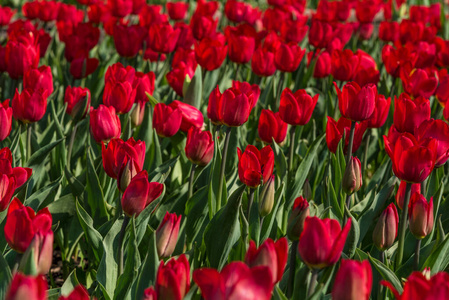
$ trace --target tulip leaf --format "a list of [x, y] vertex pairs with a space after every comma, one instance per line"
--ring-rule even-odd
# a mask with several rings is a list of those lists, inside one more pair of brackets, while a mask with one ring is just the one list
[[179, 158], [179, 155], [175, 157], [168, 160], [154, 169], [149, 175], [149, 178], [150, 182], [158, 182], [163, 183], [166, 179], [175, 165]]
[[[344, 208], [346, 213], [351, 221], [351, 227], [346, 241], [345, 246], [344, 252], [348, 255], [349, 259], [353, 257], [359, 241], [360, 235], [360, 228], [359, 224], [355, 218], [353, 216], [345, 204]], [[345, 225], [344, 223], [343, 226]]]
[[187, 219], [185, 229], [188, 244], [195, 242], [198, 244], [201, 244], [202, 235], [209, 220], [208, 218], [208, 190], [207, 186], [203, 186], [187, 201], [185, 214], [187, 215]]
[[226, 205], [218, 211], [206, 228], [204, 236], [204, 242], [206, 246], [206, 253], [210, 263], [211, 267], [221, 269], [227, 261], [228, 256], [235, 243], [240, 239], [239, 211], [239, 207], [241, 204], [242, 194], [246, 187], [244, 184], [231, 194]]
[[86, 195], [85, 199], [89, 205], [94, 220], [107, 220], [108, 214], [106, 207], [105, 199], [103, 192], [91, 154], [88, 146], [86, 155], [87, 159], [87, 173], [86, 188]]
[[12, 276], [10, 268], [7, 262], [1, 252], [0, 253], [0, 299], [4, 299], [6, 298], [6, 294], [9, 284], [9, 283], [12, 278]]
[[264, 218], [259, 240], [262, 241], [266, 240], [270, 235], [272, 231], [272, 229], [275, 223], [277, 214], [280, 206], [283, 199], [285, 187], [285, 183], [283, 181], [276, 191], [274, 199], [275, 204], [274, 205], [272, 212]]
[[164, 197], [166, 189], [165, 185], [164, 184], [162, 194], [156, 199], [154, 200], [149, 204], [145, 208], [136, 218], [136, 222], [135, 220], [137, 230], [136, 237], [137, 243], [139, 246], [141, 242], [144, 237], [148, 223], [156, 208]]
[[345, 209], [340, 207], [340, 203], [338, 202], [337, 195], [334, 188], [331, 180], [329, 179], [327, 180], [328, 188], [328, 196], [330, 199], [330, 201], [328, 201], [331, 205], [332, 210], [336, 215], [339, 220], [343, 220], [344, 215], [342, 210]]
[[201, 104], [203, 87], [202, 86], [202, 75], [201, 68], [197, 67], [193, 77], [188, 85], [186, 92], [184, 94], [184, 102], [193, 106], [199, 109]]
[[82, 197], [83, 192], [84, 194], [85, 187], [82, 182], [69, 171], [66, 166], [66, 168], [64, 170], [65, 177], [66, 177], [68, 182], [71, 189], [72, 194], [76, 197]]
[[383, 279], [391, 283], [396, 290], [401, 294], [403, 290], [402, 285], [400, 281], [393, 271], [390, 269], [384, 264], [370, 255], [368, 253], [368, 258], [373, 266], [375, 267], [378, 272], [379, 272]]
[[279, 145], [273, 139], [272, 146], [275, 157], [275, 161], [276, 171], [280, 178], [283, 179], [287, 173], [287, 162], [284, 154], [283, 151]]
[[67, 278], [61, 288], [60, 293], [63, 296], [68, 296], [79, 283], [79, 282], [76, 275], [76, 269], [74, 269]]
[[59, 139], [47, 145], [42, 146], [39, 150], [32, 154], [30, 158], [27, 162], [27, 167], [34, 169], [38, 168], [44, 164], [46, 158], [53, 149], [55, 147], [63, 141], [65, 139]]
[[85, 232], [86, 238], [91, 246], [97, 261], [99, 261], [103, 254], [102, 236], [94, 227], [93, 221], [91, 217], [84, 209], [79, 203], [80, 202], [76, 201], [76, 209], [79, 221], [81, 226]]
[[[212, 166], [210, 170], [208, 194], [208, 198], [209, 218], [211, 220], [216, 212], [217, 196], [217, 192], [219, 188], [219, 183], [221, 163], [222, 157], [218, 137], [216, 137], [214, 143], [214, 156], [211, 163]], [[223, 184], [224, 187], [222, 191], [224, 199], [226, 196], [226, 181], [224, 177], [223, 179], [224, 183]]]
[[69, 218], [76, 214], [76, 204], [75, 199], [72, 194], [68, 194], [61, 197], [57, 200], [52, 202], [48, 207], [49, 210], [52, 215], [54, 225], [55, 223], [65, 221]]
[[278, 285], [276, 285], [273, 291], [273, 299], [278, 300], [288, 300], [288, 299], [281, 290]]
[[49, 198], [52, 202], [53, 201], [55, 194], [57, 190], [61, 185], [61, 182], [62, 176], [55, 181], [51, 183], [48, 184], [34, 193], [28, 198], [25, 200], [24, 204], [29, 207], [33, 208], [33, 210], [37, 211], [45, 207], [45, 203]]
[[[149, 149], [150, 149], [153, 142], [153, 136], [154, 134], [152, 126], [152, 115], [151, 108], [146, 103], [145, 108], [145, 110], [144, 117], [140, 126], [139, 127], [138, 132], [136, 137], [138, 141], [139, 140], [144, 141], [146, 146], [146, 153], [148, 153]], [[146, 154], [146, 159], [149, 158]]]
[[292, 206], [294, 201], [298, 196], [303, 186], [305, 181], [309, 175], [309, 172], [313, 162], [316, 160], [317, 152], [325, 135], [323, 134], [316, 139], [312, 144], [303, 160], [297, 169], [294, 179], [288, 183], [287, 188], [286, 194], [287, 196], [285, 209], [289, 210]]
[[159, 102], [154, 96], [147, 92], [145, 92], [145, 93], [149, 100], [149, 102], [153, 107], [157, 105], [156, 104], [160, 103]]
[[449, 235], [448, 235], [441, 244], [437, 246], [426, 260], [424, 264], [424, 268], [430, 268], [431, 272], [432, 275], [437, 273], [437, 272], [445, 270], [446, 268], [449, 264]]

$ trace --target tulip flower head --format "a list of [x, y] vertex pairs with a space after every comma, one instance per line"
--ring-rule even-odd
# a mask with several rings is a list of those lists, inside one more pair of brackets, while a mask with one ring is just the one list
[[349, 260], [343, 259], [340, 268], [337, 273], [332, 291], [332, 299], [337, 300], [369, 300], [372, 287], [372, 269], [370, 263], [366, 260], [361, 262], [353, 260]]
[[174, 213], [166, 212], [164, 217], [156, 231], [156, 242], [158, 254], [160, 258], [165, 258], [170, 257], [175, 249], [177, 243], [179, 230], [180, 229], [181, 219], [182, 215], [178, 216]]
[[239, 148], [237, 148], [239, 160], [238, 169], [239, 177], [242, 182], [249, 187], [254, 188], [258, 186], [262, 183], [266, 183], [272, 174], [274, 166], [274, 153], [270, 146], [266, 146], [259, 151], [256, 147], [252, 145], [248, 145], [243, 153]]
[[210, 162], [213, 157], [214, 151], [214, 142], [212, 138], [212, 134], [208, 131], [201, 131], [201, 129], [195, 127], [191, 127], [188, 132], [185, 149], [186, 156], [191, 162], [200, 166], [206, 166]]
[[379, 250], [383, 251], [387, 249], [392, 246], [397, 236], [398, 227], [399, 219], [397, 210], [395, 205], [392, 202], [383, 212], [380, 217], [377, 223], [373, 232], [373, 240], [374, 244]]
[[[401, 181], [395, 197], [396, 202], [397, 206], [401, 209], [403, 209], [403, 205], [404, 201], [406, 186], [407, 182], [405, 181]], [[416, 193], [421, 193], [421, 184], [419, 183], [415, 183], [417, 184], [412, 184], [411, 189], [411, 195], [415, 194]]]
[[289, 88], [285, 88], [280, 97], [279, 115], [282, 120], [287, 123], [294, 126], [299, 125], [306, 125], [310, 119], [319, 97], [318, 93], [312, 97], [304, 90], [297, 90], [294, 94]]
[[304, 226], [305, 219], [309, 216], [309, 204], [306, 199], [301, 196], [296, 198], [293, 205], [292, 210], [290, 213], [288, 220], [287, 235], [290, 240], [297, 241], [302, 233]]
[[335, 87], [337, 92], [339, 102], [339, 108], [342, 115], [346, 118], [353, 121], [363, 121], [369, 119], [372, 115], [375, 109], [376, 103], [377, 93], [377, 89], [375, 85], [371, 84], [361, 87], [355, 82], [350, 82], [345, 85], [341, 91], [338, 87], [336, 83], [334, 82]]
[[43, 300], [47, 300], [47, 290], [48, 286], [45, 277], [41, 275], [35, 276], [30, 276], [17, 272], [14, 276], [9, 286], [6, 296], [6, 300], [19, 300], [24, 299]]
[[189, 291], [190, 283], [190, 266], [185, 254], [181, 254], [177, 260], [173, 258], [168, 261], [164, 264], [164, 260], [160, 263], [157, 274], [155, 287], [157, 296], [157, 299], [171, 299], [182, 300]]
[[408, 215], [409, 223], [409, 227], [410, 231], [416, 238], [421, 239], [428, 235], [432, 231], [434, 223], [433, 202], [433, 198], [432, 196], [429, 202], [420, 193], [416, 193], [411, 195], [409, 206], [409, 217]]
[[111, 139], [120, 137], [121, 131], [121, 125], [120, 120], [118, 116], [114, 107], [112, 106], [98, 105], [100, 106], [96, 109], [91, 108], [90, 115], [90, 129], [92, 136], [97, 143], [109, 142]]

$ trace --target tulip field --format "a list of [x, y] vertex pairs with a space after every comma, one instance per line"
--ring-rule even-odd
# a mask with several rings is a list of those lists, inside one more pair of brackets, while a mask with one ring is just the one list
[[202, 300], [318, 300], [449, 299], [449, 104], [449, 0], [179, 0], [1, 0], [0, 5], [0, 231], [0, 300]]

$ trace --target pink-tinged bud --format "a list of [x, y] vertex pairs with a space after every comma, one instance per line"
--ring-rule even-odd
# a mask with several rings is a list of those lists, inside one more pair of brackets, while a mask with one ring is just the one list
[[373, 240], [374, 244], [379, 250], [383, 251], [387, 249], [392, 246], [397, 235], [399, 219], [396, 207], [392, 202], [383, 212], [380, 217], [373, 232]]
[[192, 126], [188, 132], [186, 143], [185, 152], [187, 157], [191, 162], [200, 166], [206, 166], [211, 160], [213, 156], [214, 152], [214, 142], [212, 138], [212, 134], [208, 131], [200, 131], [202, 130]]
[[134, 127], [136, 127], [140, 126], [143, 120], [145, 113], [145, 102], [137, 102], [132, 111], [130, 116], [131, 118], [132, 126]]
[[339, 270], [336, 275], [332, 291], [332, 300], [368, 300], [370, 297], [372, 286], [372, 270], [368, 260], [361, 262], [353, 260], [349, 260], [343, 259]]
[[269, 238], [261, 244], [259, 248], [256, 248], [256, 245], [254, 241], [250, 241], [250, 244], [244, 260], [249, 267], [265, 266], [269, 268], [271, 272], [273, 283], [274, 284], [280, 281], [282, 278], [287, 261], [288, 253], [288, 243], [286, 238], [281, 238], [275, 242]]
[[292, 210], [289, 215], [287, 231], [287, 235], [290, 240], [295, 241], [299, 240], [299, 238], [303, 230], [304, 226], [305, 219], [309, 216], [309, 204], [306, 199], [301, 196], [296, 198], [294, 202]]
[[173, 108], [163, 103], [159, 103], [154, 106], [153, 123], [153, 127], [156, 131], [159, 136], [164, 137], [170, 137], [174, 135], [179, 131], [181, 124], [183, 116], [181, 110], [178, 108]]
[[153, 286], [150, 287], [144, 290], [144, 294], [142, 298], [142, 300], [157, 300], [157, 294]]
[[356, 157], [353, 156], [346, 167], [342, 182], [342, 185], [343, 191], [349, 195], [353, 194], [353, 193], [358, 191], [361, 187], [363, 183], [362, 178], [361, 168], [361, 164], [360, 160]]
[[67, 103], [67, 108], [66, 112], [75, 120], [80, 120], [84, 118], [87, 114], [91, 103], [91, 95], [89, 89], [80, 87], [75, 87], [67, 86], [65, 93], [64, 102]]
[[190, 266], [185, 254], [181, 254], [178, 259], [171, 259], [165, 264], [161, 260], [158, 271], [155, 285], [157, 297], [158, 299], [177, 300], [182, 300], [189, 291], [190, 283]]
[[273, 208], [275, 199], [275, 176], [271, 175], [269, 179], [264, 185], [262, 192], [259, 198], [259, 213], [261, 217], [264, 217], [270, 214]]
[[156, 231], [156, 242], [158, 254], [160, 258], [165, 258], [170, 257], [174, 250], [178, 239], [178, 235], [181, 222], [181, 214], [179, 217], [174, 213], [171, 214], [167, 212]]
[[141, 172], [134, 176], [126, 189], [123, 194], [121, 201], [122, 208], [126, 215], [130, 217], [137, 216], [153, 201], [159, 197], [162, 193], [164, 188], [163, 184], [155, 182], [148, 182], [148, 174], [146, 170], [141, 171]]
[[11, 107], [9, 107], [9, 99], [6, 100], [1, 103], [0, 101], [0, 141], [2, 141], [8, 137], [11, 131], [12, 127], [12, 119], [13, 111]]
[[91, 299], [85, 287], [81, 285], [77, 285], [68, 296], [64, 297], [65, 296], [59, 296], [61, 297], [57, 300], [89, 300]]
[[12, 106], [13, 114], [14, 118], [25, 123], [33, 123], [41, 120], [45, 113], [47, 108], [47, 101], [48, 91], [41, 89], [37, 90], [27, 89], [23, 90], [21, 94], [16, 90], [14, 97], [12, 101]]
[[[397, 206], [402, 210], [404, 201], [406, 186], [407, 182], [405, 181], [401, 181], [397, 192], [395, 198]], [[421, 184], [419, 183], [414, 183], [416, 184], [412, 184], [411, 191], [411, 195], [415, 194], [416, 193], [421, 193]]]
[[119, 172], [118, 177], [117, 183], [118, 189], [122, 192], [124, 192], [129, 185], [134, 176], [141, 171], [141, 170], [138, 164], [137, 164], [132, 158], [127, 161], [125, 165], [123, 165]]
[[432, 231], [434, 223], [433, 202], [433, 197], [431, 197], [429, 204], [421, 193], [416, 193], [411, 196], [410, 200], [409, 209], [409, 227], [410, 231], [417, 239], [421, 239], [428, 235]]
[[90, 129], [92, 136], [97, 143], [105, 142], [109, 142], [112, 138], [116, 138], [120, 137], [121, 131], [121, 125], [119, 117], [116, 114], [115, 108], [111, 106], [110, 107], [101, 105], [96, 109], [92, 109], [90, 113]]
[[45, 277], [41, 276], [28, 276], [21, 273], [15, 273], [15, 274], [10, 284], [5, 300], [21, 300], [25, 299], [34, 300], [47, 300], [47, 290], [48, 286]]
[[37, 274], [44, 275], [48, 273], [52, 264], [53, 254], [53, 243], [54, 235], [51, 229], [46, 232], [37, 232], [34, 237], [30, 245], [21, 260], [21, 262], [19, 267], [20, 271], [24, 269], [26, 265], [30, 255], [33, 255], [32, 260], [36, 267]]
[[31, 69], [25, 73], [23, 80], [23, 85], [24, 89], [31, 88], [29, 89], [35, 90], [42, 89], [47, 91], [47, 95], [53, 94], [53, 79], [51, 69], [49, 66], [42, 66], [36, 69]]

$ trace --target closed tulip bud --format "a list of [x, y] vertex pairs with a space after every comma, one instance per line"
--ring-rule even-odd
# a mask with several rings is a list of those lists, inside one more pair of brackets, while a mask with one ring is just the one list
[[275, 54], [267, 49], [263, 47], [258, 47], [255, 51], [251, 59], [251, 66], [252, 70], [256, 75], [260, 76], [265, 77], [273, 75], [276, 71], [276, 67], [274, 61]]
[[192, 126], [188, 132], [185, 149], [185, 153], [187, 157], [191, 162], [200, 166], [206, 166], [211, 160], [213, 156], [214, 152], [214, 142], [212, 138], [212, 134], [208, 131], [201, 131], [201, 129]]
[[416, 193], [411, 195], [409, 206], [409, 217], [408, 215], [409, 223], [409, 228], [411, 233], [418, 239], [422, 239], [426, 236], [432, 231], [434, 222], [433, 203], [433, 197], [431, 197], [429, 204], [421, 193]]
[[11, 107], [9, 107], [9, 99], [6, 100], [1, 103], [0, 101], [0, 141], [2, 141], [8, 137], [11, 131], [12, 127], [12, 121], [13, 111]]
[[177, 300], [182, 300], [189, 291], [190, 283], [190, 266], [185, 254], [181, 254], [177, 259], [172, 258], [164, 264], [162, 260], [159, 266], [157, 274], [155, 287], [158, 299]]
[[225, 91], [222, 96], [220, 103], [221, 108], [220, 111], [220, 115], [222, 123], [230, 127], [238, 127], [242, 125], [247, 122], [252, 108], [254, 103], [255, 103], [254, 99], [250, 97], [246, 94], [235, 88], [230, 88]]
[[118, 189], [122, 192], [124, 192], [129, 185], [133, 177], [138, 174], [141, 170], [137, 164], [136, 164], [132, 158], [131, 157], [122, 167], [119, 172], [117, 182]]
[[361, 164], [360, 160], [356, 157], [353, 156], [346, 167], [342, 182], [342, 187], [344, 192], [350, 195], [359, 190], [363, 184], [361, 168]]
[[[405, 181], [401, 181], [397, 192], [395, 198], [397, 206], [402, 210], [404, 201], [406, 186], [407, 182]], [[411, 185], [411, 195], [415, 194], [416, 193], [421, 193], [421, 185], [420, 183], [416, 183]]]
[[24, 89], [20, 95], [17, 88], [12, 102], [12, 106], [13, 114], [14, 118], [25, 123], [33, 123], [38, 121], [42, 119], [45, 114], [47, 107], [47, 91], [40, 89], [38, 90]]
[[189, 5], [189, 3], [181, 2], [167, 2], [166, 5], [167, 11], [170, 18], [170, 19], [175, 20], [181, 20], [185, 19], [186, 15]]
[[[37, 274], [44, 275], [48, 273], [52, 264], [53, 254], [53, 241], [54, 235], [51, 229], [46, 232], [37, 232], [34, 237], [30, 245], [21, 260], [19, 268], [20, 270], [24, 270], [28, 261], [31, 259], [33, 263], [36, 267]], [[33, 257], [28, 257], [33, 254]]]
[[150, 287], [144, 290], [144, 294], [142, 298], [142, 300], [157, 300], [157, 294], [153, 286]]
[[182, 112], [179, 108], [173, 108], [163, 103], [159, 103], [154, 106], [153, 123], [153, 127], [158, 135], [162, 137], [170, 137], [174, 135], [179, 131], [183, 117]]
[[324, 219], [322, 220], [317, 217], [307, 217], [304, 223], [304, 228], [299, 239], [298, 250], [302, 259], [310, 268], [317, 269], [321, 269], [334, 264], [339, 260], [345, 244], [351, 225], [350, 219], [342, 229], [338, 221], [333, 219]]
[[207, 116], [213, 124], [218, 125], [222, 124], [220, 113], [220, 106], [222, 98], [222, 95], [219, 89], [218, 84], [217, 86], [211, 93], [209, 97], [209, 99], [207, 111]]
[[166, 258], [171, 256], [175, 248], [177, 243], [179, 230], [181, 222], [182, 215], [178, 216], [174, 213], [171, 214], [167, 212], [156, 231], [156, 243], [158, 254], [160, 258]]
[[33, 90], [43, 89], [47, 91], [47, 95], [53, 94], [53, 79], [51, 69], [49, 66], [42, 66], [36, 69], [32, 69], [25, 73], [23, 80], [23, 86], [25, 89], [29, 88]]
[[144, 118], [145, 112], [145, 102], [139, 102], [141, 101], [137, 102], [133, 109], [130, 116], [131, 118], [131, 122], [133, 127], [137, 127], [140, 126]]
[[122, 208], [125, 214], [130, 217], [137, 216], [152, 202], [159, 197], [162, 193], [164, 188], [163, 184], [156, 182], [148, 182], [148, 174], [145, 169], [134, 176], [127, 187], [123, 194], [121, 201]]
[[345, 85], [341, 91], [338, 87], [336, 83], [334, 82], [335, 87], [337, 92], [339, 102], [339, 108], [341, 113], [344, 117], [353, 121], [362, 121], [370, 118], [374, 111], [376, 102], [377, 94], [377, 89], [375, 85], [371, 84], [366, 85], [362, 88], [355, 82], [350, 82]]
[[67, 103], [67, 108], [66, 112], [75, 120], [80, 120], [84, 118], [87, 114], [91, 103], [91, 95], [89, 89], [80, 87], [75, 87], [67, 86], [65, 93], [64, 102]]
[[182, 115], [182, 119], [180, 127], [180, 130], [187, 133], [189, 129], [193, 127], [202, 129], [204, 123], [204, 119], [202, 113], [195, 107], [186, 103], [176, 100], [175, 100], [168, 105], [174, 110], [179, 109]]
[[275, 284], [281, 280], [286, 266], [288, 254], [288, 243], [286, 238], [281, 238], [275, 242], [272, 239], [268, 238], [257, 249], [255, 242], [251, 241], [247, 252], [245, 256], [245, 262], [249, 267], [264, 266], [268, 267], [270, 269], [273, 281], [273, 284]]
[[337, 272], [332, 290], [332, 300], [369, 300], [372, 287], [372, 271], [371, 266], [368, 260], [360, 262], [359, 261], [342, 259], [340, 268]]
[[373, 232], [373, 243], [379, 250], [383, 251], [387, 249], [392, 246], [397, 235], [399, 218], [396, 207], [392, 202], [383, 212], [378, 220]]
[[274, 61], [276, 68], [282, 72], [294, 72], [299, 66], [306, 51], [302, 49], [295, 43], [290, 43], [286, 44], [282, 42], [275, 52], [275, 57]]
[[259, 204], [259, 213], [261, 217], [264, 217], [270, 214], [273, 208], [275, 199], [275, 179], [274, 175], [271, 175], [270, 178], [266, 184], [265, 184], [260, 197]]
[[16, 186], [14, 177], [13, 176], [9, 176], [5, 174], [1, 174], [0, 177], [0, 212], [5, 210], [8, 206], [15, 191]]
[[52, 216], [47, 208], [42, 209], [36, 214], [31, 207], [26, 207], [16, 198], [14, 198], [9, 206], [4, 230], [5, 238], [9, 246], [16, 251], [23, 254], [29, 246], [36, 233], [46, 233], [51, 230], [52, 220]]
[[309, 216], [309, 204], [306, 199], [301, 196], [296, 198], [294, 202], [292, 210], [290, 213], [288, 220], [287, 235], [290, 240], [295, 241], [299, 240], [299, 238], [303, 230], [304, 226], [305, 219]]
[[133, 87], [134, 73], [133, 73], [132, 77], [127, 79], [126, 78], [114, 79], [115, 78], [106, 79], [105, 87], [103, 95], [103, 101], [105, 105], [114, 107], [117, 113], [120, 114], [128, 113], [131, 109], [135, 101], [136, 91]]
[[113, 33], [114, 43], [118, 54], [122, 57], [132, 58], [136, 56], [142, 47], [145, 36], [147, 32], [145, 27], [138, 25], [134, 25], [128, 26], [119, 24], [113, 26]]
[[111, 106], [99, 105], [98, 109], [91, 109], [90, 114], [90, 129], [92, 136], [97, 143], [108, 142], [113, 138], [118, 138], [121, 133], [121, 125], [119, 117], [116, 114], [115, 108]]
[[312, 97], [304, 90], [298, 90], [294, 93], [287, 87], [282, 93], [280, 99], [279, 115], [282, 120], [287, 123], [294, 126], [299, 125], [304, 125], [308, 123], [310, 119], [319, 97], [318, 94]]
[[14, 276], [9, 286], [6, 296], [5, 300], [21, 300], [25, 299], [34, 300], [47, 300], [47, 290], [48, 286], [45, 277], [40, 275], [38, 276], [30, 276], [17, 272]]
[[274, 164], [274, 153], [271, 147], [267, 146], [263, 148], [259, 151], [256, 147], [252, 145], [248, 145], [243, 153], [238, 147], [237, 149], [239, 161], [238, 166], [238, 172], [240, 181], [249, 187], [254, 188], [258, 187], [261, 183], [265, 184], [271, 176], [273, 172]]
[[288, 124], [283, 121], [280, 117], [279, 111], [275, 113], [267, 109], [263, 109], [259, 118], [258, 131], [259, 136], [262, 141], [268, 144], [272, 144], [273, 138], [277, 144], [281, 144], [285, 139], [287, 134], [287, 130]]
[[91, 299], [85, 287], [81, 285], [77, 285], [68, 296], [60, 296], [58, 300], [87, 300]]

